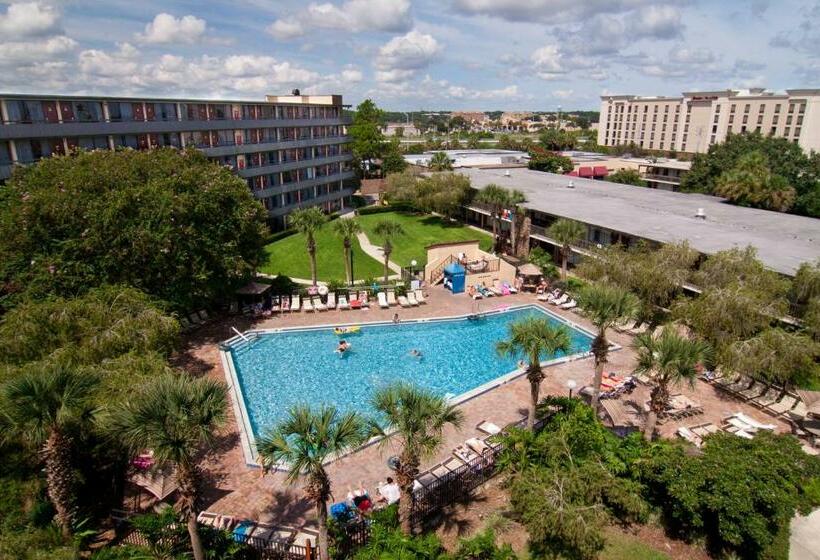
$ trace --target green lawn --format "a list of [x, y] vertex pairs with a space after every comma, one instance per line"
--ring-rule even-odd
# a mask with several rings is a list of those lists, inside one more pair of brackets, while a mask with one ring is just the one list
[[[310, 265], [305, 246], [305, 237], [300, 234], [295, 234], [265, 246], [266, 262], [260, 268], [261, 272], [277, 275], [281, 274], [302, 279], [310, 279]], [[326, 224], [316, 236], [317, 251], [316, 255], [318, 280], [323, 281], [344, 281], [345, 277], [344, 257], [342, 240], [333, 233], [330, 224]], [[383, 273], [383, 265], [379, 262], [362, 252], [357, 240], [353, 242], [353, 270], [355, 279], [362, 279], [380, 277]]]
[[486, 233], [474, 230], [460, 224], [448, 222], [436, 216], [393, 212], [362, 215], [358, 219], [369, 239], [374, 245], [381, 246], [382, 241], [374, 232], [376, 225], [380, 220], [389, 219], [400, 223], [404, 229], [405, 234], [394, 239], [394, 247], [390, 260], [403, 267], [409, 266], [411, 261], [415, 258], [418, 267], [423, 267], [426, 263], [426, 246], [437, 243], [471, 240], [480, 240], [480, 247], [484, 250], [489, 250], [491, 246], [491, 235]]
[[669, 556], [643, 543], [635, 537], [612, 530], [607, 532], [606, 539], [606, 546], [599, 556], [600, 560], [669, 560]]

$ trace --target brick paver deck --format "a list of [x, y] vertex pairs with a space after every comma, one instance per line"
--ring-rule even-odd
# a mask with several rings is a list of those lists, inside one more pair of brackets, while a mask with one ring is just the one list
[[[208, 481], [205, 499], [206, 509], [224, 514], [290, 525], [310, 525], [314, 516], [311, 506], [302, 499], [300, 485], [286, 485], [282, 472], [261, 476], [261, 470], [247, 467], [240, 448], [236, 422], [231, 412], [228, 426], [221, 437], [218, 449], [202, 462]], [[208, 325], [189, 337], [187, 350], [181, 360], [184, 367], [193, 373], [225, 380], [219, 359], [217, 343], [232, 336], [231, 329], [268, 328], [388, 320], [396, 313], [403, 319], [457, 315], [490, 310], [496, 306], [537, 303], [533, 294], [519, 294], [474, 302], [465, 295], [454, 296], [439, 286], [428, 289], [428, 303], [419, 307], [380, 309], [372, 303], [370, 310], [331, 311], [311, 313], [299, 312], [257, 320], [241, 317], [233, 317]], [[445, 432], [443, 445], [436, 455], [425, 460], [422, 467], [434, 465], [449, 456], [453, 447], [480, 433], [474, 428], [485, 418], [501, 426], [517, 420], [525, 414], [529, 395], [528, 383], [523, 376], [461, 404], [466, 419], [461, 430], [449, 429]], [[778, 431], [789, 431], [788, 424], [770, 417], [751, 406], [737, 401], [702, 381], [697, 381], [694, 387], [683, 386], [675, 390], [704, 405], [704, 414], [677, 422], [668, 422], [659, 427], [662, 437], [673, 437], [677, 427], [705, 422], [720, 423], [723, 418], [740, 410], [756, 418], [776, 424]], [[336, 499], [343, 499], [351, 485], [356, 486], [361, 480], [373, 493], [376, 484], [391, 473], [384, 461], [397, 450], [371, 445], [328, 466]], [[542, 386], [542, 395], [567, 393], [566, 381], [574, 378], [579, 388], [591, 382], [593, 374], [592, 357], [547, 368], [547, 377]], [[607, 371], [630, 373], [636, 363], [630, 337], [613, 331], [608, 334], [609, 339], [624, 347], [610, 354]], [[576, 314], [544, 304], [545, 308], [593, 331], [590, 322]], [[629, 397], [638, 400], [645, 393], [644, 387]], [[317, 403], [321, 398], [321, 388], [317, 388]]]

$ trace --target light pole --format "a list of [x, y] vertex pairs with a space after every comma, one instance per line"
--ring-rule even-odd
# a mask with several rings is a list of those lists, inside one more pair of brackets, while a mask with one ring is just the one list
[[572, 398], [573, 392], [577, 385], [577, 382], [573, 379], [569, 379], [566, 383], [567, 387], [569, 391], [569, 397]]
[[414, 259], [410, 261], [411, 271], [411, 277], [414, 277], [414, 270], [417, 265], [417, 261]]
[[558, 117], [558, 123], [557, 127], [560, 132], [561, 128], [561, 112], [562, 108], [561, 105], [558, 105], [557, 110], [558, 108], [558, 114], [557, 119]]

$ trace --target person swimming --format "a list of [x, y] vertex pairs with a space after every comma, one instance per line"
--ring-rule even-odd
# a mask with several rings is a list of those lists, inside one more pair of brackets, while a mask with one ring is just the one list
[[420, 350], [416, 349], [412, 349], [409, 353], [412, 357], [421, 358], [422, 358], [422, 354]]
[[351, 348], [351, 345], [345, 340], [340, 340], [337, 347], [336, 352], [340, 354], [344, 354], [345, 352]]

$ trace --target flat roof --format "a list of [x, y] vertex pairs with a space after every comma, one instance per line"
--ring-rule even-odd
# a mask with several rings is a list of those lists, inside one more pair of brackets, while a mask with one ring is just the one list
[[304, 101], [294, 101], [300, 98], [331, 98], [334, 103], [337, 97], [340, 104], [342, 99], [342, 95], [312, 96], [294, 96], [290, 95], [280, 96], [266, 96], [266, 99], [224, 99], [202, 98], [181, 98], [144, 96], [140, 97], [127, 96], [59, 94], [45, 93], [40, 94], [22, 93], [0, 92], [0, 99], [41, 100], [92, 100], [96, 101], [151, 102], [181, 103], [240, 104], [280, 104], [289, 103], [311, 105], [317, 104], [316, 102]]
[[[471, 179], [473, 187], [479, 188], [492, 183], [508, 188], [516, 188], [524, 193], [528, 201], [524, 206], [542, 212], [575, 220], [638, 237], [665, 243], [688, 241], [692, 247], [704, 254], [712, 254], [722, 250], [751, 245], [757, 248], [759, 258], [768, 268], [792, 276], [801, 263], [820, 259], [820, 220], [801, 216], [741, 207], [725, 203], [722, 198], [694, 193], [682, 193], [546, 173], [525, 169], [494, 170], [490, 169], [465, 169], [460, 171]], [[699, 208], [704, 208], [706, 220], [693, 217]], [[571, 179], [575, 188], [566, 188]]]

